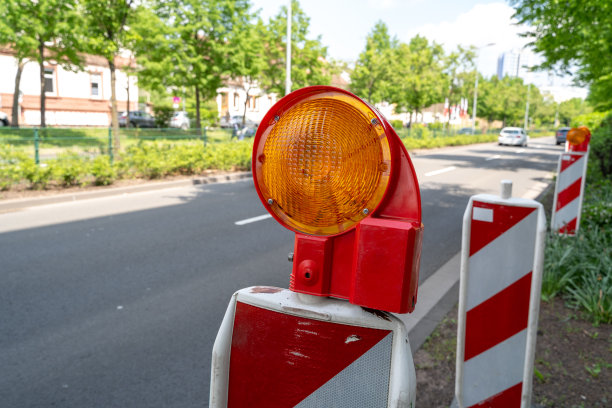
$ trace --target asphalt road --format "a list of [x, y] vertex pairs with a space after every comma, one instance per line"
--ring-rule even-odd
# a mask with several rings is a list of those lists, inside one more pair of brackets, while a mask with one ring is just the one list
[[[0, 403], [0, 407], [200, 407], [208, 405], [211, 348], [230, 296], [235, 290], [255, 284], [287, 287], [291, 266], [286, 257], [292, 249], [293, 235], [271, 219], [235, 224], [265, 214], [250, 180], [231, 183], [176, 188], [34, 207], [0, 215]], [[528, 148], [501, 147], [490, 144], [415, 152], [411, 154], [421, 186], [425, 231], [420, 279], [421, 283], [460, 250], [461, 218], [469, 197], [477, 193], [498, 193], [500, 179], [512, 179], [515, 196], [529, 196], [532, 187], [549, 181], [562, 148], [555, 146], [552, 138], [532, 140]]]

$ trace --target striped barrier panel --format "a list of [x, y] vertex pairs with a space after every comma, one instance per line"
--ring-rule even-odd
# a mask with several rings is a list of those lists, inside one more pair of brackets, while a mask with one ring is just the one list
[[588, 151], [586, 152], [566, 152], [561, 154], [559, 158], [555, 190], [551, 223], [551, 230], [556, 233], [568, 235], [575, 235], [579, 229], [582, 206], [582, 202], [585, 186], [588, 157]]
[[511, 182], [503, 182], [502, 196], [478, 195], [471, 197], [464, 216], [460, 284], [457, 353], [455, 394], [458, 407], [530, 407], [531, 389], [539, 308], [546, 224], [543, 206], [536, 201], [518, 198], [510, 198]]
[[416, 382], [414, 365], [406, 330], [404, 324], [391, 314], [376, 310], [363, 308], [342, 300], [301, 294], [285, 289], [269, 287], [251, 287], [236, 292], [230, 302], [213, 347], [210, 398], [210, 407], [250, 407], [283, 408], [287, 407], [316, 408], [323, 407], [352, 408], [356, 407], [407, 408], [414, 406]]

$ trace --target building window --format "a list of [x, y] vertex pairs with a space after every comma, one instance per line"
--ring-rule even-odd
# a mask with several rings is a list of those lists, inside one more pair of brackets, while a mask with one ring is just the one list
[[44, 68], [45, 92], [45, 93], [50, 94], [55, 94], [55, 70], [52, 68]]
[[90, 81], [91, 79], [91, 96], [97, 98], [101, 97], [101, 75], [99, 74], [91, 74]]
[[239, 106], [240, 98], [238, 93], [234, 93], [234, 98], [233, 105], [236, 110]]

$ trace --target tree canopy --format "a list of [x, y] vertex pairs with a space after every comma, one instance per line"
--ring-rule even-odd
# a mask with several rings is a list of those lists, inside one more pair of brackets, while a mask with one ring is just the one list
[[542, 53], [545, 59], [539, 68], [550, 69], [570, 74], [576, 66], [578, 70], [577, 76], [580, 81], [591, 86], [590, 100], [604, 110], [612, 107], [612, 100], [609, 96], [612, 92], [612, 3], [608, 0], [567, 0], [563, 1], [541, 0], [510, 0], [516, 11], [515, 16], [520, 23], [529, 25], [531, 29], [526, 33], [535, 51]]

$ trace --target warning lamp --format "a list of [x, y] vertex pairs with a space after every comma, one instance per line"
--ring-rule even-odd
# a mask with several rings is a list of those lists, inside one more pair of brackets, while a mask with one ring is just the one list
[[390, 124], [376, 109], [347, 91], [329, 86], [315, 86], [300, 89], [279, 100], [264, 117], [255, 136], [252, 165], [256, 189], [265, 207], [276, 220], [296, 234], [290, 289], [299, 293], [348, 299], [351, 303], [370, 308], [399, 313], [411, 312], [416, 302], [422, 233], [420, 193], [415, 172], [405, 148]]
[[570, 129], [567, 134], [566, 139], [568, 143], [566, 151], [587, 152], [591, 136], [590, 130], [585, 126]]

